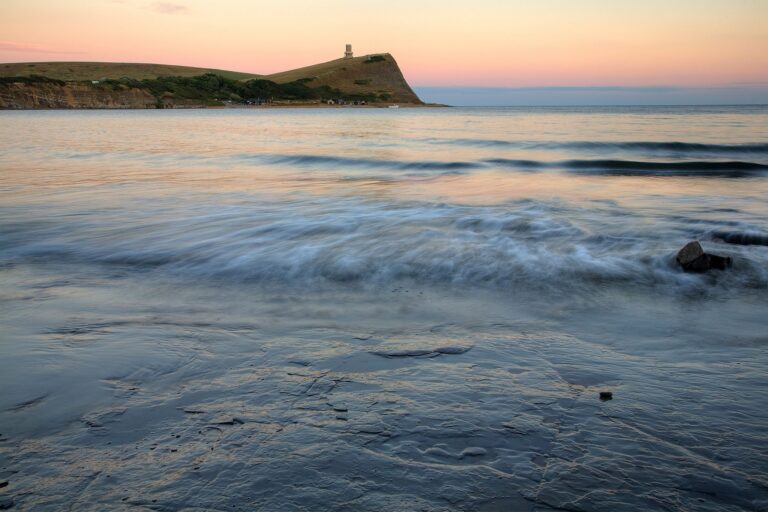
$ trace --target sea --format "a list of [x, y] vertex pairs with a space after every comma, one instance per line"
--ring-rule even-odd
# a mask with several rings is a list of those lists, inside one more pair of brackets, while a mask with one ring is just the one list
[[[135, 111], [4, 111], [0, 117], [0, 506], [18, 510], [505, 511], [768, 511], [768, 106], [676, 107], [470, 108], [273, 108]], [[709, 253], [732, 258], [731, 267], [702, 273], [684, 273], [674, 256], [694, 239]]]

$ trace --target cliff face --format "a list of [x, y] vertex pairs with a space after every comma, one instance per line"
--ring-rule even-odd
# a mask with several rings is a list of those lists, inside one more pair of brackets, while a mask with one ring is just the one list
[[41, 109], [54, 108], [61, 109], [148, 108], [156, 108], [157, 100], [146, 91], [134, 88], [115, 90], [100, 88], [85, 84], [72, 84], [60, 85], [52, 83], [8, 83], [0, 85], [0, 109]]

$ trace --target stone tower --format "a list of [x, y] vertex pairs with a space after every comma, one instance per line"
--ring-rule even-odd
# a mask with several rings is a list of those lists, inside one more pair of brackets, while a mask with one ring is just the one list
[[346, 44], [346, 49], [344, 54], [344, 58], [347, 59], [349, 59], [353, 57], [352, 46], [351, 44]]

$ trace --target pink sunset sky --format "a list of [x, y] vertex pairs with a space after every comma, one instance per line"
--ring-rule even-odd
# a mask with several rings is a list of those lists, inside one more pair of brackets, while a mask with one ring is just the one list
[[382, 1], [310, 0], [1, 0], [0, 5], [0, 62], [65, 60], [165, 63], [268, 73], [339, 58], [345, 43], [352, 43], [356, 54], [390, 52], [396, 57], [408, 80], [418, 86], [556, 87], [668, 85], [672, 86], [705, 87], [768, 83], [768, 1], [762, 0], [517, 0], [394, 0]]

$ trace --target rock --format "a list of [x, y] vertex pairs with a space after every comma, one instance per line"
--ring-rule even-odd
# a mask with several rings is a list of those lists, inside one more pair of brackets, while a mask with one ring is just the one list
[[420, 357], [427, 356], [432, 354], [436, 354], [436, 352], [432, 350], [420, 349], [414, 349], [412, 350], [402, 350], [380, 351], [375, 351], [370, 353], [378, 356], [390, 358], [411, 357]]
[[455, 355], [462, 354], [470, 350], [472, 346], [465, 347], [461, 346], [446, 346], [433, 349], [390, 350], [392, 351], [375, 351], [370, 353], [372, 354], [389, 358], [420, 357], [433, 358], [442, 354], [449, 355]]
[[599, 394], [599, 398], [603, 401], [612, 400], [613, 396], [613, 393], [609, 391], [601, 391]]
[[445, 347], [440, 347], [435, 349], [434, 351], [441, 354], [446, 354], [453, 355], [466, 353], [468, 351], [472, 348], [471, 346], [467, 347], [457, 346], [447, 346]]
[[704, 254], [708, 259], [709, 268], [713, 269], [724, 270], [732, 265], [732, 260], [730, 257], [726, 257], [712, 254]]
[[223, 425], [227, 426], [240, 425], [244, 424], [246, 422], [242, 419], [237, 417], [233, 417], [232, 419], [228, 419], [217, 421], [212, 422], [212, 425]]
[[691, 241], [682, 248], [677, 254], [676, 259], [679, 264], [685, 267], [704, 255], [704, 252], [702, 247], [698, 241]]
[[460, 455], [460, 459], [468, 456], [482, 456], [487, 454], [487, 450], [481, 447], [468, 447], [463, 450]]
[[0, 488], [3, 488], [8, 486], [9, 484], [9, 482], [7, 481], [4, 481], [0, 482]]
[[703, 249], [698, 241], [692, 241], [685, 245], [677, 254], [676, 260], [686, 272], [695, 272], [699, 273], [708, 271], [713, 269], [724, 270], [731, 266], [732, 262], [731, 258], [712, 254], [705, 253]]

